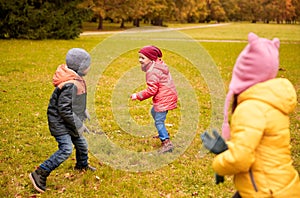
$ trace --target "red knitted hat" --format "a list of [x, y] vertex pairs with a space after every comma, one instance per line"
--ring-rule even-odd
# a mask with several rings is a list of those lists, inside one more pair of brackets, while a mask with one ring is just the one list
[[139, 50], [139, 54], [140, 53], [144, 55], [151, 60], [152, 60], [156, 61], [157, 59], [162, 57], [162, 53], [160, 49], [155, 46], [153, 46], [149, 45], [151, 46], [146, 46]]
[[226, 97], [224, 109], [224, 120], [222, 128], [222, 136], [226, 139], [230, 139], [230, 129], [228, 121], [228, 111], [231, 100], [234, 94], [239, 94], [255, 84], [266, 81], [272, 79], [276, 77], [278, 71], [279, 61], [279, 50], [280, 42], [278, 38], [274, 38], [273, 40], [269, 40], [265, 38], [261, 38], [253, 33], [248, 33], [248, 44], [242, 51], [237, 59], [233, 69], [232, 78], [229, 87], [229, 91]]

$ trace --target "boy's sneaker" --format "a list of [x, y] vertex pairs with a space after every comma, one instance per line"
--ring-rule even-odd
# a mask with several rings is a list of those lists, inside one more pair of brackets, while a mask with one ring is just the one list
[[172, 143], [169, 139], [165, 139], [167, 140], [162, 141], [162, 146], [160, 150], [158, 151], [160, 154], [168, 152], [172, 152], [174, 148], [173, 144]]
[[31, 181], [34, 186], [35, 189], [39, 192], [43, 193], [46, 189], [46, 182], [48, 175], [49, 177], [50, 172], [47, 171], [39, 167], [38, 169], [37, 169], [33, 172], [29, 174], [29, 177]]
[[94, 172], [95, 170], [96, 172], [96, 168], [89, 165], [88, 165], [84, 167], [78, 166], [76, 165], [74, 169], [77, 170], [81, 171], [85, 171], [89, 170]]

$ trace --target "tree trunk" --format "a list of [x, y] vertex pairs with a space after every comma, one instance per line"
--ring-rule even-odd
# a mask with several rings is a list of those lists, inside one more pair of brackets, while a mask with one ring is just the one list
[[98, 28], [96, 29], [101, 30], [103, 29], [103, 18], [101, 14], [99, 15], [99, 19]]
[[125, 28], [125, 20], [123, 19], [122, 18], [120, 28]]
[[134, 19], [133, 21], [133, 25], [137, 27], [140, 27], [140, 20], [138, 19]]
[[155, 26], [163, 26], [163, 19], [158, 17], [154, 18], [152, 21], [151, 19], [151, 24]]

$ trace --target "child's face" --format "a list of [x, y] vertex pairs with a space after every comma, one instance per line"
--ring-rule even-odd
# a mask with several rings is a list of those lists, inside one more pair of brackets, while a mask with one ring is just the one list
[[151, 62], [151, 60], [141, 53], [139, 53], [139, 61], [142, 67], [143, 66], [144, 66]]

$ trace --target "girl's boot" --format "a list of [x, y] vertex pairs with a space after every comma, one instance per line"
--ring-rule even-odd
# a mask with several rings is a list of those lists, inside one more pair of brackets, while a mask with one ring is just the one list
[[169, 140], [171, 139], [164, 139], [166, 140], [162, 141], [162, 146], [160, 150], [159, 149], [159, 153], [161, 153], [172, 152], [174, 148], [174, 147], [171, 141]]

